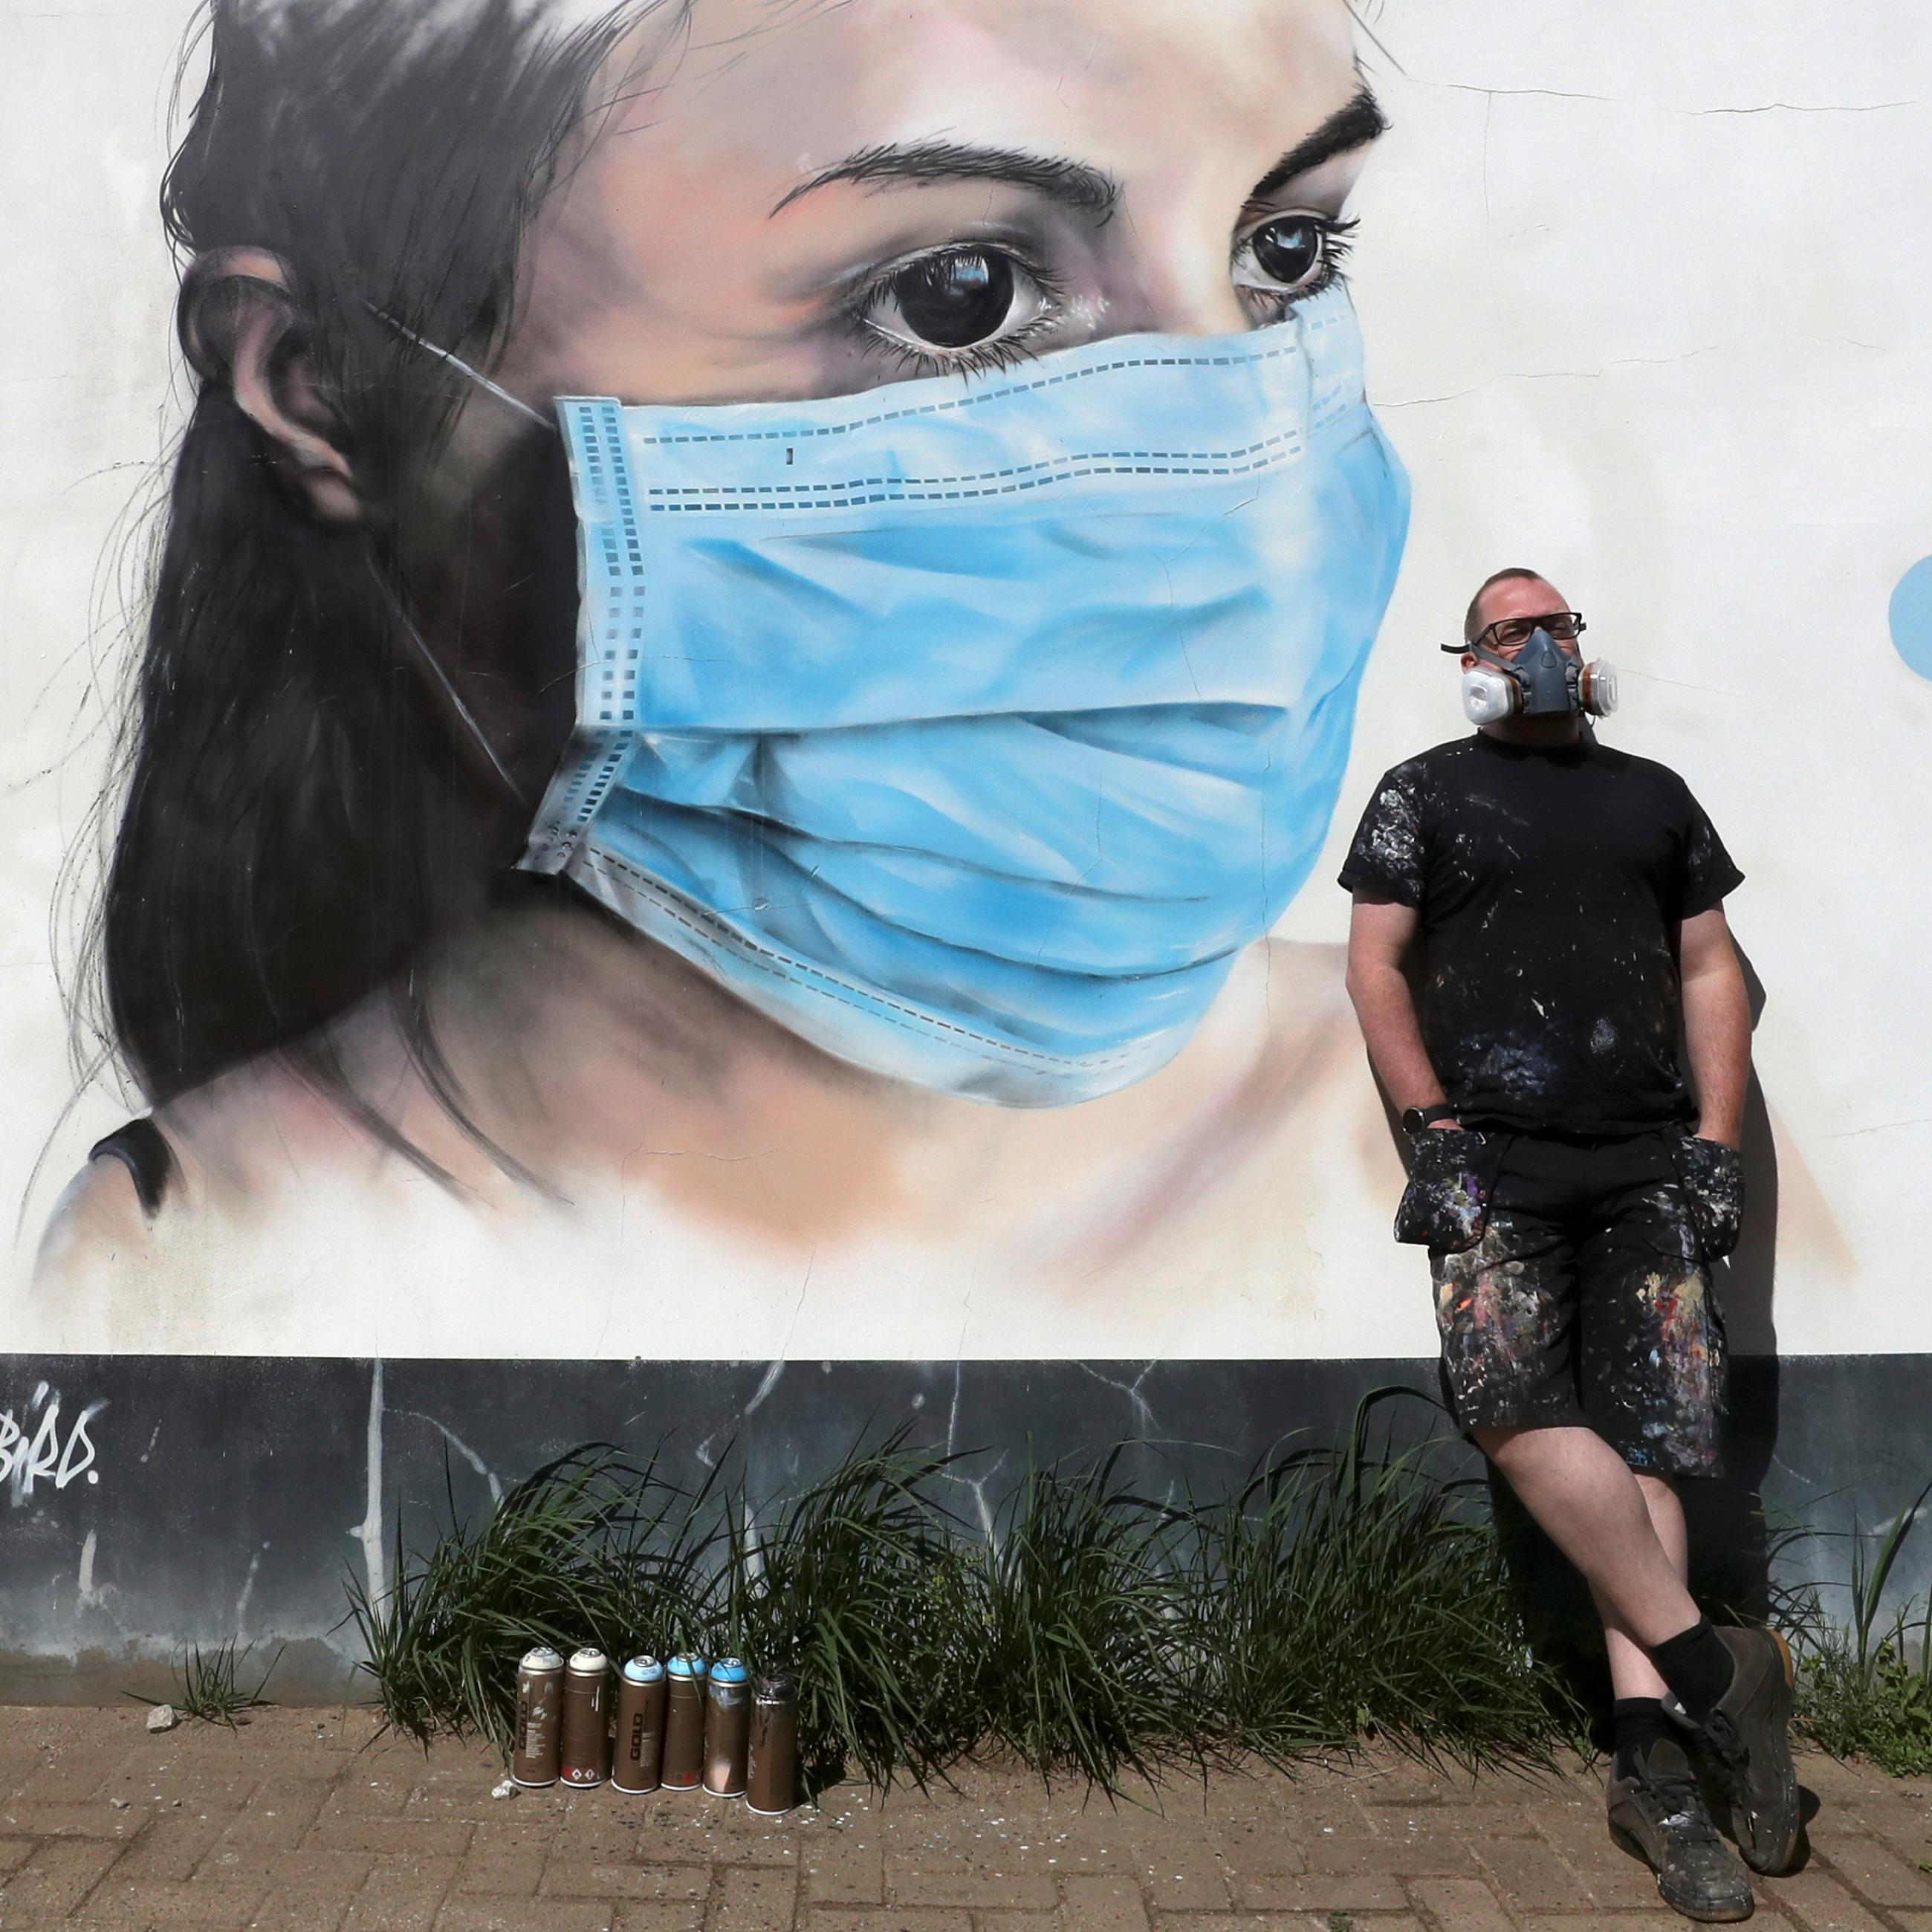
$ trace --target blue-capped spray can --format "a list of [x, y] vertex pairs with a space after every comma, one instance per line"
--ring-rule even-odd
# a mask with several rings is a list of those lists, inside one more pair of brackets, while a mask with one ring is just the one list
[[697, 1654], [682, 1654], [670, 1658], [667, 1666], [667, 1695], [662, 1765], [662, 1786], [669, 1790], [696, 1790], [700, 1785], [704, 1761], [706, 1659]]
[[620, 1678], [616, 1709], [616, 1732], [612, 1782], [616, 1789], [631, 1793], [649, 1792], [659, 1788], [666, 1700], [666, 1675], [664, 1666], [655, 1658], [641, 1654], [626, 1663]]
[[750, 1688], [746, 1666], [735, 1658], [718, 1661], [710, 1672], [706, 1701], [704, 1785], [709, 1794], [722, 1797], [741, 1797], [746, 1790], [750, 1715]]

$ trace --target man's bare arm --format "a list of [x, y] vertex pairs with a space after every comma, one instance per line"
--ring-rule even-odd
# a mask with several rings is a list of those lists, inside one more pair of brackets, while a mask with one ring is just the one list
[[1684, 921], [1678, 928], [1678, 953], [1687, 1052], [1700, 1107], [1700, 1136], [1736, 1148], [1738, 1144], [1750, 1059], [1750, 1017], [1746, 982], [1720, 906]]
[[1373, 1067], [1398, 1109], [1444, 1106], [1445, 1091], [1428, 1057], [1403, 962], [1419, 931], [1420, 917], [1416, 910], [1399, 903], [1357, 896], [1354, 902], [1349, 934], [1346, 982]]

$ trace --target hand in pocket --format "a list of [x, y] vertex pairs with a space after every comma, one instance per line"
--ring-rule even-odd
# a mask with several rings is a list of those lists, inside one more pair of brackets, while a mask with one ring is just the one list
[[1722, 1143], [1686, 1134], [1678, 1142], [1678, 1166], [1690, 1214], [1698, 1233], [1705, 1262], [1715, 1262], [1731, 1255], [1738, 1244], [1745, 1195], [1742, 1157], [1737, 1150]]
[[1434, 1252], [1456, 1252], [1471, 1247], [1480, 1237], [1486, 1214], [1490, 1184], [1481, 1161], [1486, 1143], [1482, 1134], [1459, 1128], [1425, 1129], [1414, 1141], [1411, 1177], [1395, 1214], [1394, 1237], [1398, 1242], [1426, 1246]]

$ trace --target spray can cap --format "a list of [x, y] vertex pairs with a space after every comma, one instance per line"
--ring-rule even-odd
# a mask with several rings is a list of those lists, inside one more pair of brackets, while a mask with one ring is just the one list
[[563, 1669], [563, 1660], [558, 1652], [546, 1646], [536, 1646], [527, 1652], [521, 1660], [521, 1668], [535, 1672], [545, 1672]]
[[796, 1693], [796, 1679], [788, 1672], [775, 1672], [762, 1676], [757, 1684], [756, 1695], [758, 1701], [778, 1703], [788, 1703], [794, 1700]]
[[627, 1681], [640, 1683], [656, 1682], [664, 1676], [664, 1666], [655, 1658], [648, 1654], [640, 1654], [631, 1659], [623, 1666], [622, 1675]]
[[746, 1666], [740, 1660], [733, 1658], [720, 1660], [712, 1666], [710, 1675], [712, 1682], [732, 1684], [743, 1684], [747, 1682], [748, 1674]]
[[608, 1670], [608, 1661], [603, 1652], [592, 1647], [584, 1647], [574, 1652], [569, 1660], [568, 1669], [571, 1673], [581, 1675], [601, 1675]]
[[689, 1678], [702, 1678], [706, 1674], [706, 1660], [701, 1654], [693, 1653], [681, 1653], [670, 1658], [668, 1667], [670, 1676]]

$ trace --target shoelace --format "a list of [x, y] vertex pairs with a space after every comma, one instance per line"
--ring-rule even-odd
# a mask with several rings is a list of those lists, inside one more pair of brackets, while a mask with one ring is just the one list
[[1702, 1804], [1701, 1794], [1694, 1780], [1674, 1780], [1652, 1782], [1649, 1787], [1660, 1802], [1671, 1807], [1660, 1819], [1662, 1826], [1676, 1831], [1684, 1840], [1700, 1844], [1716, 1843], [1719, 1834]]

